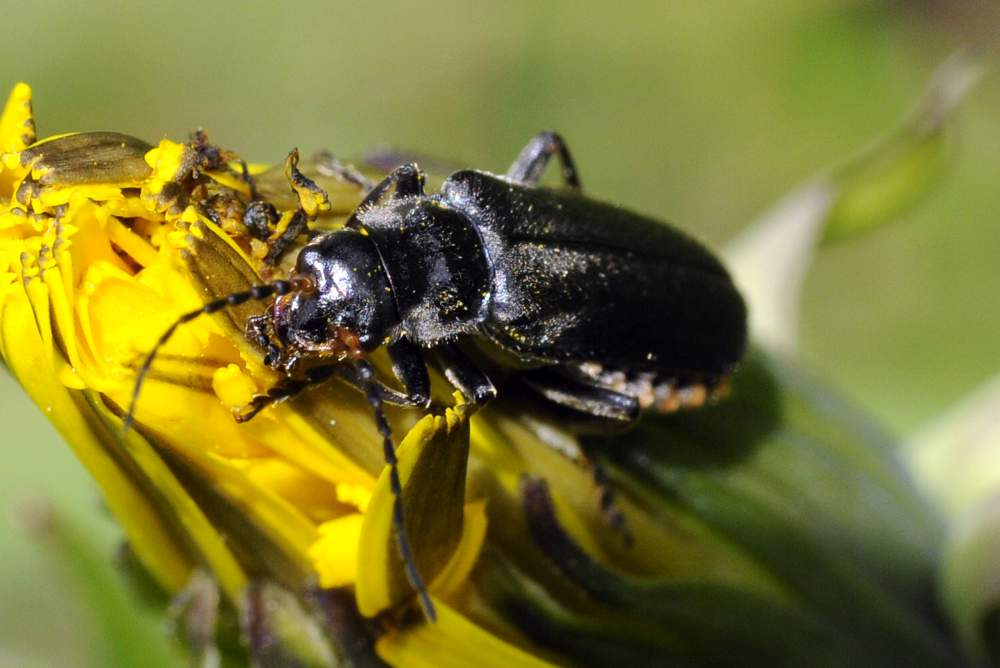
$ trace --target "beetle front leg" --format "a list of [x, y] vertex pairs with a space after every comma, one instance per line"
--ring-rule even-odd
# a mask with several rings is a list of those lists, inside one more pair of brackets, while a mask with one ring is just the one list
[[420, 349], [407, 339], [403, 338], [386, 346], [392, 365], [394, 375], [406, 391], [402, 393], [374, 378], [370, 381], [366, 380], [358, 368], [349, 366], [341, 366], [337, 372], [339, 378], [366, 394], [369, 390], [369, 384], [373, 383], [381, 400], [386, 403], [404, 406], [426, 408], [430, 403], [430, 378]]
[[[248, 404], [233, 414], [238, 423], [247, 422], [267, 407], [294, 397], [310, 387], [321, 384], [334, 377], [339, 378], [358, 390], [367, 391], [367, 387], [357, 369], [340, 363], [310, 367], [302, 377], [286, 377], [262, 394], [255, 395]], [[428, 385], [421, 394], [407, 386], [408, 394], [400, 393], [377, 380], [373, 380], [375, 389], [382, 401], [396, 405], [426, 408], [429, 401], [429, 378]]]
[[387, 346], [387, 351], [391, 361], [394, 375], [403, 386], [412, 405], [425, 407], [430, 403], [431, 397], [430, 393], [431, 387], [427, 367], [419, 347], [414, 344], [406, 338], [401, 338]]
[[553, 156], [558, 155], [562, 166], [562, 175], [565, 185], [575, 190], [579, 190], [581, 186], [578, 173], [569, 151], [562, 137], [557, 133], [549, 131], [543, 131], [536, 135], [524, 148], [509, 169], [506, 175], [511, 180], [530, 185], [537, 185], [540, 181], [546, 167]]
[[443, 344], [434, 349], [443, 372], [450, 383], [464, 395], [469, 402], [476, 406], [483, 405], [497, 396], [497, 389], [487, 375], [481, 370], [463, 353], [453, 344]]
[[340, 365], [331, 364], [309, 368], [302, 378], [286, 377], [262, 394], [255, 395], [247, 405], [234, 412], [235, 420], [239, 423], [247, 422], [265, 408], [272, 405], [296, 396], [308, 388], [325, 382], [339, 371]]

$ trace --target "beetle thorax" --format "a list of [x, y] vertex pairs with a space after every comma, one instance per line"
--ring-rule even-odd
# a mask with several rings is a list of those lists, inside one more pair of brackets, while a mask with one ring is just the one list
[[377, 247], [386, 270], [400, 315], [401, 329], [415, 343], [425, 346], [474, 330], [485, 314], [490, 296], [490, 269], [479, 235], [464, 215], [429, 197], [413, 197], [399, 200], [385, 206], [373, 207], [361, 217], [362, 224]]

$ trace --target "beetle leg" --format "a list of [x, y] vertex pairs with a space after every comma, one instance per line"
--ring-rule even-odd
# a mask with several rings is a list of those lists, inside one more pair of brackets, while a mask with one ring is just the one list
[[[333, 377], [337, 377], [363, 392], [367, 391], [367, 386], [357, 369], [339, 363], [313, 367], [307, 370], [303, 377], [286, 377], [262, 394], [255, 395], [247, 405], [237, 411], [234, 415], [237, 422], [242, 423], [250, 420], [266, 407], [294, 397], [310, 387], [321, 384]], [[422, 394], [407, 386], [408, 394], [401, 393], [376, 380], [374, 385], [382, 401], [397, 405], [420, 407], [426, 407], [429, 395], [429, 386]]]
[[406, 391], [409, 404], [426, 407], [430, 401], [430, 380], [426, 364], [419, 347], [404, 337], [388, 345], [387, 349], [392, 365], [394, 375], [402, 384]]
[[550, 368], [544, 368], [525, 372], [521, 375], [525, 383], [552, 402], [586, 414], [620, 422], [630, 422], [639, 418], [640, 408], [638, 398], [589, 383], [581, 379], [568, 377]]
[[336, 374], [340, 365], [323, 365], [308, 369], [302, 378], [292, 377], [286, 377], [262, 394], [255, 395], [248, 404], [234, 413], [234, 417], [239, 424], [250, 420], [266, 407], [293, 397], [309, 387], [323, 383]]
[[[375, 379], [373, 380], [382, 402], [403, 406], [426, 408], [429, 401], [429, 380], [427, 390], [421, 392], [404, 383], [408, 393], [400, 392]], [[369, 383], [363, 377], [360, 371], [353, 367], [346, 366], [337, 370], [337, 377], [360, 391], [367, 393]]]
[[415, 162], [399, 166], [395, 169], [384, 179], [380, 183], [370, 190], [345, 223], [346, 228], [357, 228], [359, 224], [358, 215], [380, 201], [394, 185], [395, 191], [392, 197], [416, 196], [424, 196], [424, 176]]
[[434, 348], [443, 372], [450, 383], [457, 389], [474, 405], [483, 405], [497, 396], [497, 391], [490, 378], [453, 344], [444, 344]]
[[575, 190], [579, 190], [581, 186], [578, 173], [567, 146], [561, 136], [557, 133], [549, 131], [543, 131], [534, 136], [521, 152], [509, 169], [506, 175], [511, 180], [530, 185], [538, 185], [548, 163], [554, 155], [558, 155], [562, 166], [562, 175], [565, 185]]
[[315, 154], [313, 158], [316, 164], [317, 171], [324, 176], [334, 177], [357, 186], [366, 193], [372, 190], [376, 184], [354, 167], [350, 165], [346, 165], [339, 160], [330, 152], [325, 149]]

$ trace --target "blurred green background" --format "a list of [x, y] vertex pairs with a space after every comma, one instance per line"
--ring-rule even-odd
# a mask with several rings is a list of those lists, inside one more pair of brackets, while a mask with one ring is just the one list
[[[240, 2], [134, 4], [97, 0], [87, 3], [4, 3], [6, 56], [0, 63], [0, 88], [22, 80], [33, 85], [39, 136], [74, 130], [117, 130], [155, 141], [205, 127], [213, 140], [255, 161], [280, 161], [292, 146], [352, 156], [381, 144], [410, 149], [501, 172], [534, 131], [555, 128], [569, 140], [589, 193], [672, 221], [718, 247], [807, 177], [842, 162], [899, 124], [936, 65], [960, 45], [986, 41], [1000, 25], [1000, 15], [982, 2], [850, 2], [783, 0], [704, 2], [297, 3], [286, 8]], [[991, 75], [975, 90], [959, 116], [959, 148], [947, 178], [897, 225], [821, 252], [805, 286], [802, 361], [904, 436], [1000, 369], [997, 253], [1000, 248], [1000, 81]], [[64, 444], [8, 376], [0, 375], [4, 425], [0, 493], [0, 665], [125, 665], [130, 655], [107, 637], [108, 620], [93, 620], [64, 572], [81, 566], [58, 556], [58, 539], [31, 540], [20, 519], [40, 499], [49, 499], [88, 535], [98, 564], [114, 552], [116, 529], [102, 514], [95, 490]], [[106, 597], [123, 595], [114, 579], [100, 586]]]

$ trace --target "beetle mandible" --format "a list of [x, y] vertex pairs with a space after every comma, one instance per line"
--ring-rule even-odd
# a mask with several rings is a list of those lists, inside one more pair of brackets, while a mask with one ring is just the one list
[[[665, 411], [700, 405], [733, 370], [744, 353], [747, 335], [745, 304], [723, 266], [710, 251], [682, 232], [650, 218], [581, 196], [579, 175], [560, 135], [546, 131], [531, 139], [504, 177], [470, 169], [449, 175], [438, 193], [426, 195], [423, 175], [415, 163], [403, 164], [370, 190], [343, 228], [317, 237], [300, 250], [291, 277], [227, 296], [184, 315], [164, 333], [139, 370], [126, 425], [155, 354], [178, 326], [199, 316], [253, 300], [272, 300], [265, 313], [248, 321], [247, 335], [266, 351], [266, 364], [284, 370], [287, 377], [236, 415], [243, 422], [269, 405], [336, 376], [364, 391], [375, 413], [395, 498], [394, 529], [408, 577], [430, 619], [434, 614], [402, 523], [401, 491], [391, 433], [382, 409], [383, 402], [426, 408], [430, 402], [429, 362], [474, 405], [482, 405], [497, 395], [496, 386], [468, 352], [471, 346], [499, 352], [525, 383], [548, 400], [578, 414], [620, 424], [637, 420], [642, 409]], [[400, 391], [378, 380], [365, 355], [382, 346], [387, 350]], [[554, 156], [560, 161], [565, 188], [555, 189], [539, 185], [546, 166]]]

